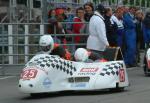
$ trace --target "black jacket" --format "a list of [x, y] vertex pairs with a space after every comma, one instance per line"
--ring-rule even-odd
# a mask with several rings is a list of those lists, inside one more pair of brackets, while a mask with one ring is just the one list
[[86, 22], [89, 22], [91, 17], [94, 15], [92, 14], [85, 13], [84, 18]]
[[109, 42], [110, 46], [116, 46], [117, 44], [117, 28], [118, 28], [116, 23], [112, 24], [110, 20], [110, 17], [105, 15], [104, 18], [105, 18], [104, 22], [105, 22], [106, 31], [106, 35]]

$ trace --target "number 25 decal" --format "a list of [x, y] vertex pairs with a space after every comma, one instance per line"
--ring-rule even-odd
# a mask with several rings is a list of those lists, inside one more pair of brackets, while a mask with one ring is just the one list
[[37, 70], [35, 69], [29, 69], [24, 71], [23, 71], [21, 75], [21, 79], [28, 79], [35, 78], [37, 74]]
[[120, 69], [119, 72], [119, 76], [120, 82], [125, 82], [125, 73], [124, 69]]

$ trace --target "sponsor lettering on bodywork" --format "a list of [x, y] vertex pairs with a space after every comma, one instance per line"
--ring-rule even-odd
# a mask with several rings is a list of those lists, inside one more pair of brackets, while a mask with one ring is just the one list
[[45, 78], [43, 82], [43, 86], [46, 88], [50, 88], [50, 87], [52, 83], [50, 79], [49, 78]]
[[78, 74], [79, 75], [95, 75], [96, 73], [99, 69], [100, 68], [82, 68]]
[[86, 87], [86, 83], [75, 83], [71, 84], [71, 87], [83, 88]]
[[82, 72], [96, 72], [100, 69], [98, 68], [83, 68], [79, 71]]

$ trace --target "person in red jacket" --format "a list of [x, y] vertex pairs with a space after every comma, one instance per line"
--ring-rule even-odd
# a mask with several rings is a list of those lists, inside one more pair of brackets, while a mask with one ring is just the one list
[[[84, 21], [85, 23], [84, 16], [84, 9], [81, 7], [80, 7], [76, 9], [76, 17], [74, 17], [73, 22], [74, 22], [73, 27], [73, 33], [75, 33], [77, 35], [81, 33], [83, 33], [83, 32], [85, 28], [85, 24]], [[75, 36], [75, 40], [74, 38], [75, 42], [76, 43], [81, 43], [81, 36]], [[82, 39], [83, 39], [83, 38], [82, 37]]]
[[49, 54], [52, 55], [57, 55], [61, 57], [62, 58], [66, 59], [67, 60], [71, 60], [71, 53], [58, 44], [56, 42], [55, 44], [53, 38], [49, 35], [44, 35], [40, 37], [39, 44], [43, 53]]

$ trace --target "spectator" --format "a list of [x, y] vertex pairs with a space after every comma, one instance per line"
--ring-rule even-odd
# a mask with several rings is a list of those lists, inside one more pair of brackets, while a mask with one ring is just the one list
[[94, 7], [92, 2], [86, 2], [88, 3], [84, 4], [85, 15], [84, 18], [86, 22], [89, 22], [91, 17], [93, 16], [94, 12]]
[[[66, 33], [64, 25], [65, 27], [65, 25], [61, 23], [64, 22], [66, 18], [66, 16], [64, 12], [64, 9], [58, 8], [56, 10], [56, 20], [57, 18], [56, 31], [53, 33], [60, 34], [65, 34]], [[59, 36], [58, 38], [60, 41], [60, 43], [65, 43], [63, 42], [67, 40], [65, 40], [65, 35], [63, 36]], [[65, 48], [66, 48], [66, 47], [65, 46]]]
[[123, 20], [124, 9], [122, 7], [118, 7], [115, 11], [116, 12], [112, 15], [111, 20], [117, 24], [117, 46], [118, 46], [124, 51], [123, 49], [124, 45], [123, 46], [124, 42], [124, 27], [123, 22], [122, 18]]
[[55, 9], [53, 9], [49, 11], [48, 16], [48, 24], [49, 22], [48, 27], [48, 33], [50, 34], [54, 34], [54, 26], [55, 26], [57, 22], [56, 17], [56, 13]]
[[146, 11], [146, 14], [143, 22], [144, 26], [144, 41], [146, 45], [146, 49], [147, 48], [149, 47], [150, 39], [150, 10], [148, 8]]
[[66, 14], [67, 19], [64, 21], [69, 22], [68, 24], [67, 22], [66, 27], [66, 28], [69, 33], [71, 33], [72, 29], [72, 23], [69, 23], [71, 22], [73, 22], [74, 15], [71, 8], [69, 6], [66, 10], [65, 14]]
[[106, 35], [106, 30], [105, 26], [104, 19], [103, 15], [105, 14], [105, 9], [103, 5], [99, 4], [97, 7], [95, 13], [94, 11], [94, 15], [91, 18], [89, 24], [89, 34], [90, 32], [87, 42], [87, 49], [91, 50], [92, 52], [96, 52], [100, 54], [103, 58], [103, 53], [105, 50], [108, 45], [109, 47], [109, 45]]
[[84, 8], [85, 12], [84, 17], [86, 23], [84, 24], [86, 24], [85, 31], [87, 35], [85, 37], [84, 35], [86, 42], [87, 40], [87, 38], [89, 34], [89, 22], [91, 17], [93, 16], [94, 12], [94, 7], [92, 2], [88, 2], [84, 4]]
[[125, 14], [129, 12], [129, 7], [128, 7], [122, 6], [124, 7], [120, 7], [123, 9], [124, 13]]
[[140, 10], [139, 9], [136, 13], [135, 17], [136, 16], [137, 23], [136, 21], [136, 26], [137, 40], [137, 57], [136, 55], [137, 62], [140, 62], [140, 51], [138, 50], [143, 49], [144, 49], [144, 45], [143, 36], [143, 22], [142, 24], [144, 17], [144, 15], [142, 11]]
[[117, 24], [110, 19], [112, 15], [112, 9], [109, 7], [107, 7], [106, 10], [105, 17], [104, 15], [105, 20], [106, 32], [107, 38], [109, 42], [109, 45], [112, 46], [117, 46]]
[[[73, 23], [74, 21], [73, 28], [73, 33], [78, 34], [76, 35], [83, 33], [84, 33], [85, 28], [85, 24], [84, 21], [85, 23], [84, 18], [84, 9], [81, 7], [80, 7], [76, 9], [76, 17], [74, 17]], [[82, 42], [85, 41], [83, 37], [81, 40], [81, 36], [75, 36], [75, 42], [76, 44], [80, 43], [84, 43]], [[77, 46], [77, 48], [80, 47], [82, 46]]]
[[136, 27], [135, 16], [136, 8], [134, 7], [130, 7], [129, 9], [129, 13], [128, 11], [124, 16], [124, 20], [123, 18], [124, 22], [125, 30], [125, 39], [126, 41], [125, 40], [126, 45], [125, 58], [125, 62], [127, 66], [128, 67], [132, 67], [136, 66]]

